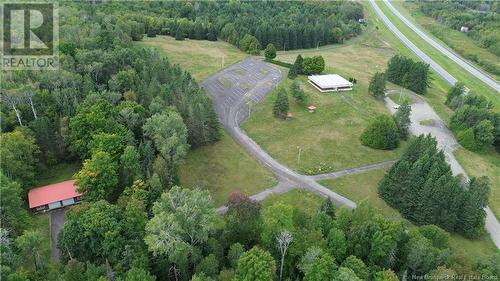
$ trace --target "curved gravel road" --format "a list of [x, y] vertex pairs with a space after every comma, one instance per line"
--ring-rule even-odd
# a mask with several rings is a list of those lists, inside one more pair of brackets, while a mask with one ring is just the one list
[[354, 202], [342, 196], [319, 184], [313, 179], [307, 176], [301, 175], [277, 161], [264, 151], [261, 147], [245, 134], [245, 133], [239, 126], [244, 119], [250, 114], [249, 103], [255, 104], [265, 97], [282, 78], [282, 74], [280, 70], [260, 60], [253, 58], [248, 58], [221, 71], [211, 76], [200, 84], [207, 92], [214, 102], [215, 109], [221, 122], [233, 139], [237, 142], [253, 157], [273, 172], [277, 177], [280, 182], [285, 182], [297, 187], [307, 189], [324, 197], [330, 197], [335, 204], [340, 205], [344, 205], [353, 208], [357, 206]]
[[403, 22], [429, 44], [435, 48], [450, 59], [459, 65], [464, 69], [482, 81], [494, 89], [498, 92], [500, 92], [500, 83], [494, 79], [489, 75], [470, 63], [455, 52], [445, 47], [445, 46], [428, 35], [421, 29], [406, 18], [391, 4], [389, 0], [383, 0], [390, 10]]

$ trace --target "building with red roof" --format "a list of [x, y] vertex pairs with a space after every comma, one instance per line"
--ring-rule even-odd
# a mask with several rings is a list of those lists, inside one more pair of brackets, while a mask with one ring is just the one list
[[77, 191], [77, 187], [75, 184], [75, 180], [70, 180], [62, 182], [45, 186], [35, 188], [30, 190], [28, 194], [29, 207], [32, 211], [37, 212], [46, 211], [59, 208], [66, 206], [72, 205], [80, 202], [82, 198], [82, 194]]

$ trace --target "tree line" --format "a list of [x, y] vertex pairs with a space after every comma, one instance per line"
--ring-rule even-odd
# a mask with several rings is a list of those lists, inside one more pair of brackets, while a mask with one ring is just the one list
[[104, 200], [82, 204], [71, 209], [58, 243], [62, 254], [63, 265], [51, 265], [40, 258], [40, 233], [30, 230], [13, 240], [2, 230], [3, 265], [13, 265], [20, 260], [26, 260], [27, 266], [7, 275], [6, 280], [119, 280], [131, 281], [178, 280], [208, 281], [221, 280], [301, 280], [312, 281], [323, 280], [356, 281], [360, 280], [397, 281], [417, 275], [442, 276], [484, 275], [493, 276], [499, 273], [498, 262], [499, 254], [471, 258], [459, 256], [451, 250], [448, 233], [434, 225], [407, 228], [401, 221], [394, 221], [377, 214], [376, 210], [366, 201], [359, 202], [357, 209], [335, 208], [329, 198], [318, 208], [309, 212], [278, 202], [265, 207], [241, 193], [233, 192], [226, 201], [228, 209], [224, 216], [218, 217], [209, 193], [198, 189], [187, 189], [175, 186], [165, 191], [153, 204], [148, 206], [148, 187], [140, 180], [124, 190], [115, 205]]
[[429, 86], [429, 65], [423, 62], [418, 61], [416, 62], [409, 58], [400, 55], [396, 55], [390, 59], [387, 65], [386, 76], [388, 81], [406, 88], [414, 92], [422, 95], [426, 94], [427, 90]]
[[[180, 2], [172, 1], [163, 3], [147, 2], [123, 3], [119, 6], [114, 3], [102, 3], [95, 9], [111, 14], [119, 15], [124, 19], [133, 21], [135, 29], [152, 37], [158, 34], [171, 36], [179, 40], [186, 38], [198, 40], [215, 40], [219, 38], [236, 46], [252, 54], [263, 49], [271, 42], [279, 50], [285, 50], [309, 48], [335, 43], [340, 43], [361, 33], [362, 27], [358, 20], [363, 18], [363, 7], [358, 3], [347, 1], [319, 2], [315, 3], [300, 2], [241, 2], [237, 1], [219, 2]], [[254, 43], [249, 50], [246, 42], [250, 41]]]

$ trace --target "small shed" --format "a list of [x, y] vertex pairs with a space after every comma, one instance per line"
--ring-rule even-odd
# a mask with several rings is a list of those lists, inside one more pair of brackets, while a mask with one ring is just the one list
[[293, 113], [292, 112], [288, 112], [286, 118], [287, 119], [292, 119], [293, 117]]
[[308, 111], [312, 113], [316, 111], [316, 107], [313, 105], [311, 105], [307, 107]]
[[30, 190], [28, 194], [29, 207], [32, 211], [37, 212], [43, 212], [67, 206], [73, 205], [79, 203], [82, 199], [82, 194], [77, 191], [77, 187], [75, 184], [75, 180], [66, 181], [54, 184], [38, 187]]
[[469, 31], [469, 27], [467, 26], [461, 26], [460, 31], [461, 32], [467, 33]]
[[347, 91], [352, 90], [353, 83], [347, 80], [339, 75], [335, 74], [328, 74], [324, 75], [316, 75], [308, 76], [308, 82], [321, 92], [342, 91]]

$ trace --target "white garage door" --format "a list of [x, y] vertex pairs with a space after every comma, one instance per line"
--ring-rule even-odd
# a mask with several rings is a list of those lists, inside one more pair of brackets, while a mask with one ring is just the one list
[[70, 198], [70, 199], [63, 200], [62, 203], [63, 206], [73, 205], [75, 203], [74, 198]]
[[49, 209], [53, 209], [62, 207], [61, 203], [59, 200], [58, 202], [50, 203], [49, 204], [48, 203]]

